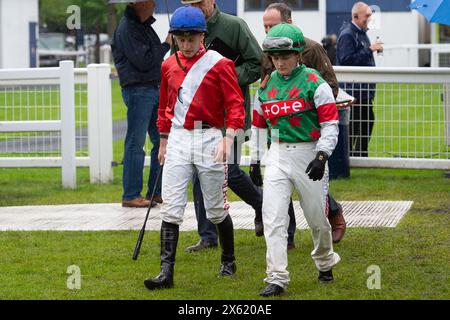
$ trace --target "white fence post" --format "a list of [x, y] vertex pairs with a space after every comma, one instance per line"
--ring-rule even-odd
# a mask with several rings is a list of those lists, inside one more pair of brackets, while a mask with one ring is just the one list
[[62, 167], [62, 184], [64, 188], [76, 189], [76, 152], [75, 129], [75, 91], [74, 68], [73, 61], [61, 61], [59, 65], [60, 67], [60, 95], [61, 117], [61, 145]]
[[448, 83], [444, 85], [443, 101], [444, 103], [444, 114], [445, 136], [447, 146], [450, 146], [450, 83]]
[[439, 53], [435, 48], [431, 48], [431, 52], [430, 56], [431, 56], [430, 66], [433, 68], [435, 68], [439, 67]]
[[111, 91], [110, 68], [109, 64], [89, 64], [88, 68], [88, 140], [90, 164], [90, 183], [107, 183], [113, 181], [113, 174], [112, 165], [113, 153], [112, 146], [113, 142], [112, 129], [112, 100]]
[[111, 62], [111, 46], [109, 45], [104, 45], [100, 47], [100, 59], [102, 64], [108, 64], [108, 66]]

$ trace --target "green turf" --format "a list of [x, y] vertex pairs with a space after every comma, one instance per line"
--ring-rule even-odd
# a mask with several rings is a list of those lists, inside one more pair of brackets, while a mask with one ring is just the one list
[[[26, 86], [20, 90], [16, 89], [0, 90], [0, 121], [28, 121], [51, 120], [60, 120], [59, 93], [59, 89], [55, 86]], [[87, 128], [87, 84], [77, 84], [75, 88], [75, 114], [76, 128]], [[111, 81], [112, 99], [112, 115], [113, 121], [117, 121], [126, 119], [126, 108], [123, 102], [119, 84], [117, 80]], [[0, 133], [0, 140], [30, 136], [30, 133]]]
[[[59, 89], [57, 86], [25, 86], [20, 89], [3, 88], [0, 91], [0, 119], [10, 121], [19, 121], [24, 120], [28, 121], [39, 120], [56, 120], [60, 119], [59, 102], [60, 104]], [[76, 84], [75, 89], [75, 98], [76, 118], [79, 123], [83, 123], [87, 121], [87, 84]], [[121, 120], [126, 119], [126, 110], [121, 95], [120, 86], [118, 80], [111, 81], [113, 120]]]
[[[183, 249], [198, 240], [195, 232], [182, 232], [178, 249], [175, 281], [176, 287], [171, 290], [148, 292], [143, 285], [143, 279], [158, 273], [158, 253], [159, 247], [158, 232], [147, 232], [140, 258], [134, 263], [131, 257], [138, 231], [95, 232], [0, 232], [1, 251], [0, 299], [259, 299], [257, 294], [264, 286], [262, 280], [265, 275], [265, 242], [248, 230], [236, 230], [237, 276], [221, 280], [216, 277], [220, 255], [219, 249], [197, 254], [186, 254]], [[352, 178], [331, 182], [331, 189], [338, 200], [414, 200], [413, 207], [396, 228], [349, 228], [344, 240], [334, 248], [342, 257], [341, 263], [334, 269], [335, 283], [328, 285], [317, 284], [317, 272], [309, 255], [312, 245], [309, 231], [298, 231], [295, 239], [297, 248], [289, 253], [289, 270], [291, 274], [291, 283], [287, 292], [281, 299], [450, 299], [450, 239], [449, 235], [450, 215], [449, 181], [440, 170], [352, 169]], [[59, 169], [0, 169], [0, 206], [36, 204], [119, 202], [121, 193], [120, 166], [114, 170], [116, 178], [111, 185], [89, 185], [87, 168], [78, 171], [78, 189], [73, 191], [60, 189]], [[65, 286], [69, 275], [65, 272], [70, 265], [80, 266], [82, 277], [81, 290], [70, 290]], [[381, 290], [368, 290], [367, 285], [367, 267], [377, 265], [381, 270]], [[230, 200], [238, 200], [233, 194]]]
[[112, 83], [112, 113], [113, 121], [126, 120], [126, 112], [127, 110], [122, 98], [120, 86], [118, 80], [113, 80]]
[[376, 157], [405, 157], [444, 158], [448, 158], [450, 149], [445, 140], [437, 137], [445, 137], [444, 105], [441, 99], [441, 93], [446, 90], [440, 84], [378, 84], [374, 103], [375, 123], [369, 149], [370, 155]]

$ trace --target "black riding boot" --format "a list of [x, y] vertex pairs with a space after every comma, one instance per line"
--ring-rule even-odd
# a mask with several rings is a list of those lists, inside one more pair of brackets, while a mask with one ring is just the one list
[[145, 286], [150, 290], [165, 288], [169, 288], [173, 287], [174, 264], [175, 262], [176, 251], [179, 234], [179, 226], [175, 224], [168, 223], [163, 220], [161, 227], [160, 237], [161, 247], [160, 251], [161, 259], [161, 271], [157, 277], [148, 279], [144, 281]]
[[229, 214], [221, 223], [217, 224], [219, 239], [220, 244], [222, 249], [221, 262], [221, 266], [219, 274], [221, 276], [230, 276], [236, 272], [236, 267], [234, 253], [234, 244], [233, 223]]

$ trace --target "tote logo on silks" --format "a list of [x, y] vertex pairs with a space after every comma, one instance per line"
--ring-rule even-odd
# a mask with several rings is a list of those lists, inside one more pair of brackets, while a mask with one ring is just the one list
[[288, 100], [280, 101], [272, 102], [274, 101], [264, 103], [261, 105], [264, 114], [264, 118], [269, 119], [277, 117], [286, 116], [292, 115], [309, 111], [314, 108], [312, 104], [304, 101], [304, 99], [300, 99], [296, 100]]

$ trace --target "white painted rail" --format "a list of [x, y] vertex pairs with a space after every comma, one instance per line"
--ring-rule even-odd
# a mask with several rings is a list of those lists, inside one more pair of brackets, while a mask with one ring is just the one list
[[[10, 132], [17, 133], [60, 132], [60, 157], [49, 156], [23, 157], [14, 157], [15, 149], [11, 151], [12, 155], [0, 157], [0, 167], [62, 167], [62, 185], [67, 188], [76, 188], [76, 166], [90, 166], [90, 183], [106, 183], [112, 181], [113, 177], [112, 166], [112, 112], [110, 66], [106, 64], [96, 64], [90, 65], [86, 68], [73, 68], [73, 61], [62, 61], [59, 67], [51, 68], [9, 69], [0, 70], [0, 92], [4, 96], [5, 117], [0, 119], [0, 133]], [[75, 100], [79, 98], [75, 89], [76, 85], [87, 85], [87, 113], [87, 118], [81, 122], [87, 122], [88, 150], [88, 156], [76, 157], [76, 137]], [[60, 106], [45, 114], [52, 119], [26, 120], [21, 120], [21, 109], [30, 109], [37, 113], [46, 111], [56, 105]], [[23, 102], [12, 101], [13, 107], [6, 107], [12, 102], [7, 99], [14, 99], [14, 95], [18, 95], [20, 100], [25, 95], [29, 101]], [[51, 95], [56, 92], [58, 97], [52, 101]], [[9, 112], [12, 117], [17, 119], [10, 119], [5, 115]], [[28, 97], [30, 90], [35, 99]], [[41, 97], [36, 99], [38, 89]]]
[[[334, 69], [341, 86], [350, 91], [358, 84], [375, 84], [375, 99], [373, 104], [375, 115], [374, 129], [370, 140], [368, 157], [350, 157], [350, 166], [355, 167], [376, 167], [450, 170], [450, 68], [409, 68], [373, 67], [346, 67], [336, 66]], [[242, 163], [246, 165], [250, 164], [250, 158], [247, 156], [242, 159]], [[255, 83], [253, 90], [257, 89]]]

